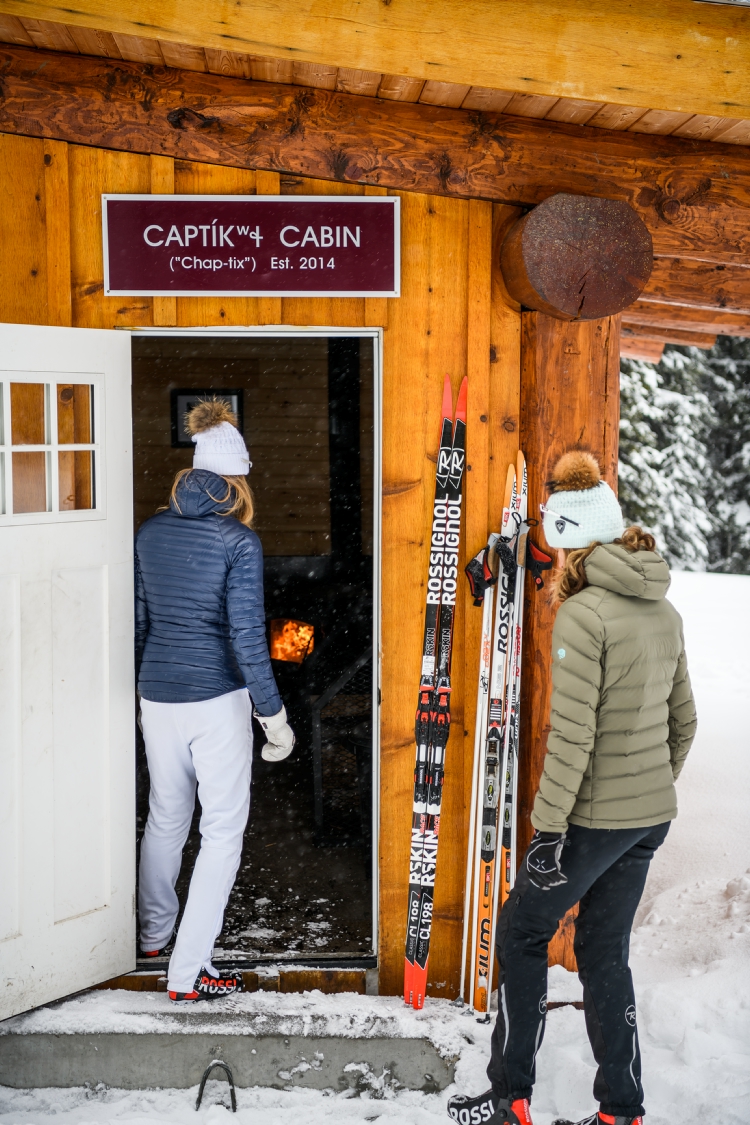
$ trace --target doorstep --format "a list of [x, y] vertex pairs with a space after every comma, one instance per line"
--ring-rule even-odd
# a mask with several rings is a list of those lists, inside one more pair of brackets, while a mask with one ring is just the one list
[[[377, 968], [357, 969], [281, 966], [272, 963], [253, 970], [241, 969], [244, 992], [269, 991], [292, 993], [319, 990], [325, 994], [342, 993], [378, 995], [378, 977]], [[116, 977], [94, 986], [92, 990], [167, 991], [166, 964], [155, 969], [140, 970]], [[214, 962], [221, 972], [221, 962]]]
[[238, 1087], [264, 1086], [286, 1089], [294, 1087], [359, 1091], [407, 1088], [431, 1093], [451, 1085], [463, 1040], [455, 1009], [448, 1001], [429, 1000], [421, 1013], [405, 1008], [401, 999], [344, 993], [325, 995], [321, 992], [289, 993], [262, 990], [189, 1006], [173, 1006], [164, 993], [152, 989], [145, 991], [99, 990], [49, 1005], [0, 1023], [0, 1085], [20, 1088], [98, 1085], [127, 1089], [196, 1087], [209, 1063], [219, 1059], [230, 1066]]

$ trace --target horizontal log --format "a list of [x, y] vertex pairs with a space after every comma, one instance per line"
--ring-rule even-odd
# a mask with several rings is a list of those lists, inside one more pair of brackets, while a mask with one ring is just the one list
[[642, 324], [631, 324], [622, 322], [621, 327], [621, 340], [632, 340], [636, 339], [654, 342], [677, 344], [683, 346], [694, 346], [706, 350], [712, 348], [716, 341], [716, 336], [708, 333], [686, 331], [674, 328], [670, 329], [652, 328]]
[[750, 268], [739, 264], [714, 262], [690, 258], [657, 257], [650, 278], [641, 295], [642, 299], [709, 310], [719, 310], [750, 315]]
[[720, 262], [742, 262], [750, 258], [750, 155], [737, 146], [594, 129], [571, 125], [411, 103], [389, 102], [342, 93], [248, 81], [189, 71], [5, 46], [0, 51], [0, 130], [132, 152], [162, 154], [202, 162], [261, 169], [386, 188], [533, 206], [559, 191], [628, 201], [647, 225], [657, 254], [708, 258]]
[[673, 328], [714, 335], [727, 335], [735, 337], [750, 337], [750, 316], [721, 312], [712, 312], [680, 306], [651, 303], [640, 300], [624, 311], [622, 321], [623, 325]]
[[51, 21], [128, 36], [250, 53], [482, 87], [498, 87], [526, 94], [560, 96], [704, 114], [743, 117], [750, 101], [746, 77], [750, 63], [750, 14], [741, 8], [717, 6], [693, 10], [678, 2], [655, 4], [647, 0], [504, 0], [501, 19], [497, 19], [497, 0], [429, 0], [401, 0], [393, 6], [389, 0], [318, 0], [313, 4], [290, 0], [244, 0], [240, 3], [207, 3], [201, 0], [119, 0], [78, 0], [73, 7], [65, 0], [4, 0], [3, 9], [20, 17]]
[[656, 364], [662, 359], [665, 344], [638, 337], [627, 339], [621, 337], [620, 346], [620, 355], [626, 358], [637, 359]]
[[644, 223], [631, 207], [621, 201], [559, 192], [529, 211], [512, 226], [503, 243], [500, 256], [502, 273], [509, 295], [521, 305], [561, 320], [598, 319], [620, 313], [641, 294], [653, 268], [652, 240]]

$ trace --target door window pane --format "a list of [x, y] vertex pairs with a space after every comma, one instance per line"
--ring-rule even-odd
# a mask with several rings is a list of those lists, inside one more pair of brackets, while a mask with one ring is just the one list
[[92, 388], [87, 384], [57, 384], [58, 444], [82, 444], [92, 442]]
[[[45, 443], [45, 387], [43, 383], [10, 383], [11, 412], [11, 441], [13, 445], [37, 445]], [[45, 510], [37, 508], [22, 509], [28, 511]]]
[[[47, 511], [46, 454], [41, 452], [16, 452], [12, 453], [13, 483], [13, 513], [43, 512]], [[15, 417], [12, 423], [15, 431]]]
[[59, 453], [59, 511], [90, 509], [94, 507], [93, 455], [92, 451], [69, 451]]

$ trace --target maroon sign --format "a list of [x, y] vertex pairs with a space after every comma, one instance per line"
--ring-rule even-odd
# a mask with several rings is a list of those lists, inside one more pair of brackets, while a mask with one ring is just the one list
[[309, 296], [399, 296], [400, 288], [399, 198], [393, 197], [102, 195], [105, 294], [140, 296], [254, 295]]

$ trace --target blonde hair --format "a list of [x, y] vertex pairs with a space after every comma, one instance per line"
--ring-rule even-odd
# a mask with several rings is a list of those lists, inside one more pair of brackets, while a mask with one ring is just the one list
[[[209, 497], [216, 502], [222, 504], [227, 503], [227, 508], [219, 513], [224, 516], [232, 516], [249, 528], [253, 526], [254, 504], [252, 493], [246, 476], [221, 476], [227, 485], [227, 491], [223, 497], [215, 497], [208, 491]], [[177, 511], [181, 511], [176, 495], [178, 487], [182, 480], [195, 470], [191, 468], [186, 468], [179, 471], [175, 476], [170, 495], [170, 499]], [[166, 506], [162, 506], [159, 511], [166, 510]]]
[[[552, 600], [561, 603], [586, 588], [589, 584], [585, 568], [585, 562], [591, 554], [602, 543], [595, 541], [586, 547], [567, 551], [565, 565], [551, 578], [550, 587]], [[631, 552], [655, 550], [655, 538], [649, 533], [645, 532], [638, 526], [632, 526], [625, 530], [622, 536], [613, 542]]]

